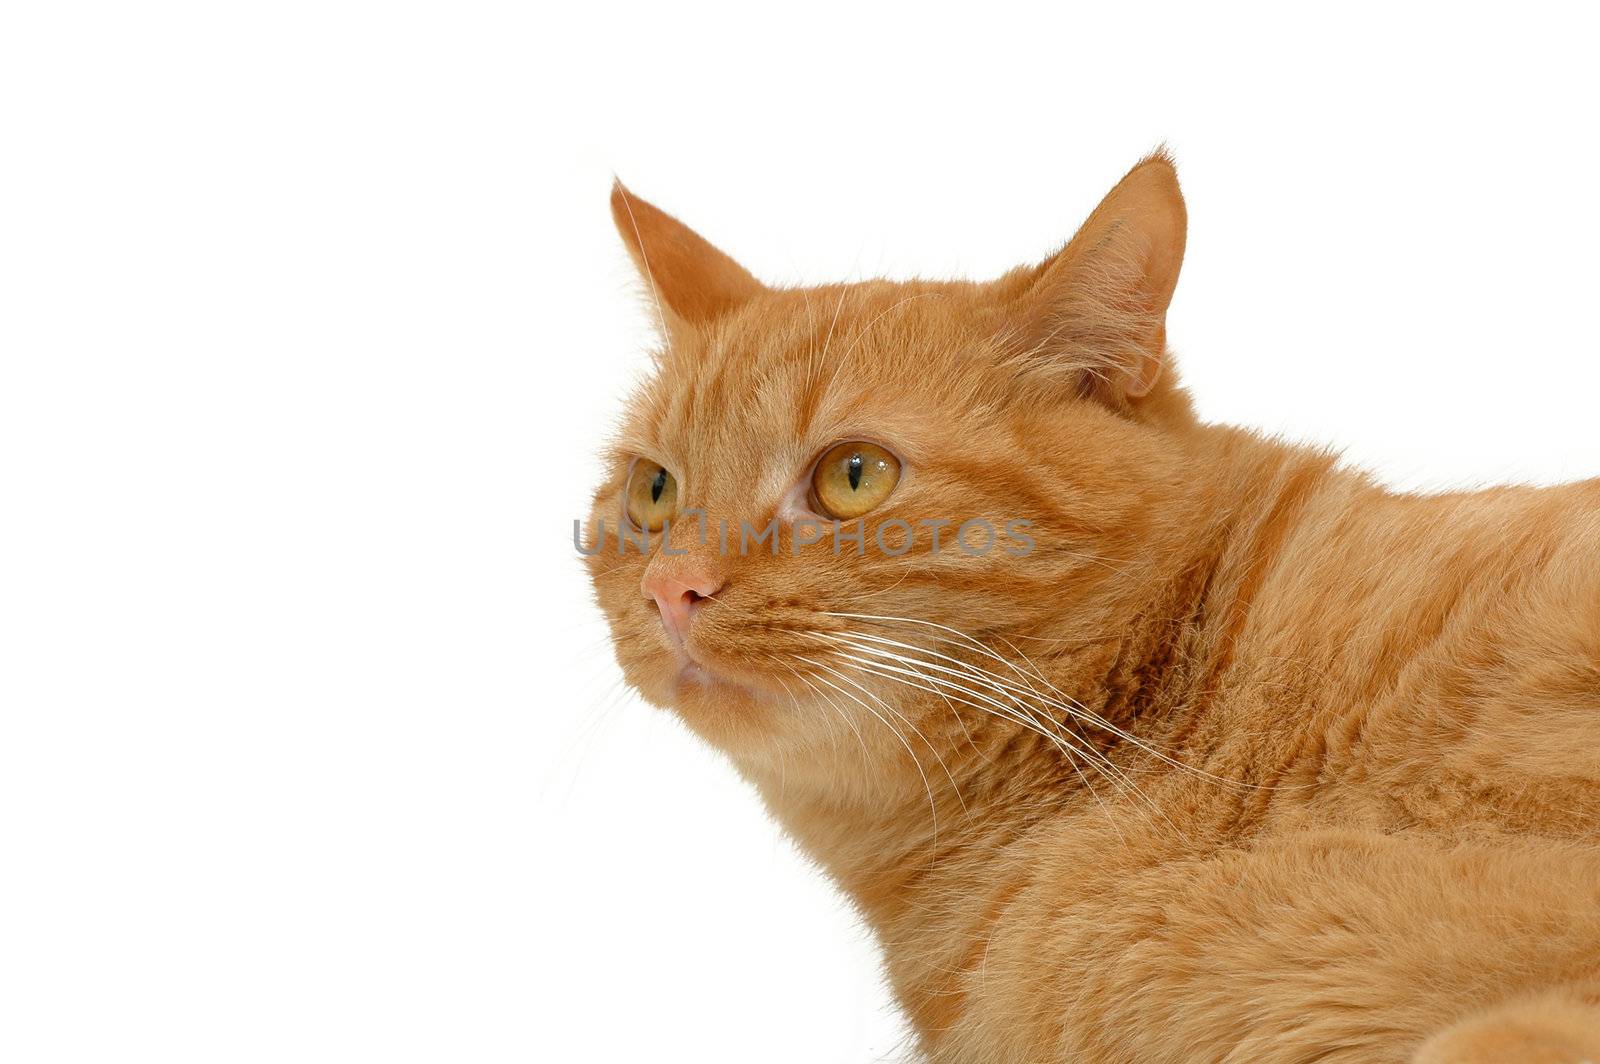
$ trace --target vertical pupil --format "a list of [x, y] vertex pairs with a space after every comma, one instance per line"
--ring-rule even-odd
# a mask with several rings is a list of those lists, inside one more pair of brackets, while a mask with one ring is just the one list
[[651, 483], [651, 499], [652, 503], [658, 502], [664, 489], [668, 474], [665, 469], [659, 469]]
[[857, 453], [851, 455], [847, 463], [848, 478], [851, 489], [856, 491], [859, 487], [864, 463], [861, 455]]

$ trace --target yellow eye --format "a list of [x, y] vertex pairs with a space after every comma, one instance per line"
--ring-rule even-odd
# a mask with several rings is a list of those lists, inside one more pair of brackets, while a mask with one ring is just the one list
[[847, 442], [832, 447], [823, 455], [813, 475], [812, 495], [820, 513], [837, 520], [851, 520], [869, 512], [887, 499], [897, 485], [900, 475], [900, 463], [892, 454], [875, 444], [864, 442]]
[[629, 519], [637, 526], [652, 532], [660, 530], [665, 522], [675, 516], [677, 509], [677, 492], [675, 479], [665, 468], [644, 458], [639, 458], [634, 463], [626, 491], [626, 508]]

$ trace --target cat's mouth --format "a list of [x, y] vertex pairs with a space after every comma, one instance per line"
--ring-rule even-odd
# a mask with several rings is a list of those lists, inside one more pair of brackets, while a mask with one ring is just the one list
[[673, 681], [680, 691], [686, 689], [720, 689], [738, 692], [752, 696], [757, 693], [754, 689], [707, 664], [692, 654], [687, 648], [681, 645], [676, 648], [677, 671]]
[[734, 704], [754, 702], [768, 703], [780, 700], [781, 681], [775, 681], [767, 662], [774, 657], [767, 648], [753, 649], [757, 641], [730, 617], [690, 616], [686, 623], [661, 611], [660, 604], [647, 601], [641, 604], [640, 623], [650, 631], [655, 649], [648, 683], [662, 703], [676, 703], [679, 709], [710, 704], [733, 708]]
[[711, 661], [705, 653], [689, 646], [688, 641], [669, 640], [673, 657], [672, 684], [678, 694], [697, 693], [733, 693], [759, 699], [762, 695], [760, 688], [735, 671]]
[[736, 687], [741, 686], [723, 678], [693, 659], [687, 658], [681, 662], [676, 681], [679, 686], [690, 685], [710, 686], [721, 685]]

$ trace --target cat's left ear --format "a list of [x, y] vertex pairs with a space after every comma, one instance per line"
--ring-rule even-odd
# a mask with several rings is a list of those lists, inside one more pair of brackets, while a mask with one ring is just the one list
[[1119, 403], [1149, 394], [1159, 378], [1167, 356], [1165, 318], [1178, 278], [1186, 243], [1186, 210], [1171, 158], [1162, 149], [1145, 158], [1129, 172], [1101, 202], [1066, 247], [1038, 266], [999, 281], [1005, 302], [1006, 333], [1014, 355], [1027, 373], [1074, 381], [1081, 392]]
[[610, 195], [614, 222], [644, 281], [666, 320], [668, 331], [692, 330], [707, 325], [763, 290], [763, 286], [742, 266], [675, 218], [630, 192], [617, 180]]

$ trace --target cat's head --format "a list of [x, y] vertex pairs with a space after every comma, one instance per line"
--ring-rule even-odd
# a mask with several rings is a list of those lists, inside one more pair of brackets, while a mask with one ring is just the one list
[[840, 740], [894, 757], [920, 702], [946, 698], [939, 669], [977, 653], [971, 640], [1005, 639], [1063, 611], [1086, 610], [1117, 569], [1106, 562], [1137, 549], [1141, 522], [1159, 486], [1146, 482], [1162, 432], [1191, 418], [1167, 363], [1165, 319], [1185, 243], [1185, 210], [1170, 160], [1159, 153], [1141, 162], [1110, 193], [1066, 246], [1047, 260], [986, 283], [878, 281], [803, 289], [770, 288], [683, 224], [617, 185], [611, 200], [618, 229], [637, 266], [663, 340], [653, 374], [629, 403], [586, 529], [587, 562], [628, 683], [742, 761], [801, 756]]

